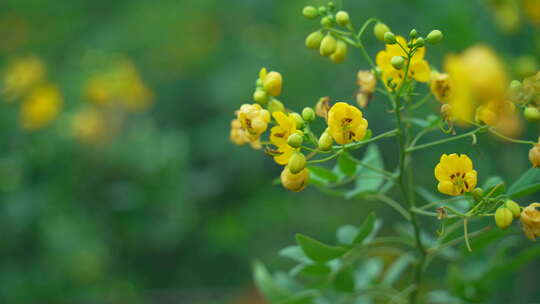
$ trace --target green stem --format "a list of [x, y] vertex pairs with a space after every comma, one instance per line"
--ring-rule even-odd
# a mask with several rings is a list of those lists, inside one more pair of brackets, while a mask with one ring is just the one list
[[341, 154], [342, 152], [342, 150], [338, 151], [334, 154], [325, 158], [314, 160], [310, 160], [306, 162], [309, 164], [322, 163], [330, 160], [335, 158]]
[[370, 170], [381, 174], [389, 178], [390, 179], [395, 179], [395, 175], [392, 173], [388, 171], [372, 166], [362, 161], [355, 158], [351, 155], [350, 157], [353, 161], [361, 166], [365, 167]]
[[376, 195], [372, 196], [373, 198], [383, 202], [385, 203], [396, 211], [404, 217], [407, 221], [411, 221], [411, 217], [410, 213], [397, 202], [389, 197], [385, 195], [381, 194]]
[[513, 139], [502, 134], [495, 130], [496, 129], [492, 127], [488, 129], [490, 133], [491, 133], [501, 138], [514, 143], [522, 144], [526, 144], [535, 145], [536, 143], [536, 142], [524, 140]]
[[423, 149], [441, 144], [445, 143], [450, 142], [464, 138], [471, 137], [477, 133], [484, 130], [487, 127], [481, 127], [466, 133], [448, 138], [439, 140], [424, 144], [415, 146], [412, 146], [406, 149], [407, 154], [408, 153]]
[[376, 70], [376, 66], [375, 64], [367, 52], [361, 40], [361, 38], [363, 34], [369, 25], [374, 22], [376, 22], [379, 20], [376, 18], [370, 18], [363, 24], [359, 32], [357, 34], [351, 22], [346, 26], [349, 30], [354, 36], [356, 40], [356, 44], [355, 45], [360, 51], [365, 60], [366, 60], [373, 70]]
[[335, 149], [340, 149], [342, 148], [347, 150], [354, 149], [355, 149], [368, 143], [370, 143], [386, 137], [391, 137], [396, 135], [400, 132], [396, 129], [390, 131], [388, 131], [377, 136], [371, 138], [367, 140], [357, 142], [343, 145], [337, 145], [332, 147]]

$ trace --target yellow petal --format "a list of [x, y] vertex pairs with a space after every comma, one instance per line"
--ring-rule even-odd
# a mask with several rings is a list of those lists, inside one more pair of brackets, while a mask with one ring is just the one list
[[449, 181], [443, 181], [438, 184], [438, 189], [441, 193], [449, 195], [458, 195], [457, 191], [455, 188], [453, 183]]
[[427, 82], [430, 80], [431, 74], [431, 70], [428, 64], [425, 60], [419, 60], [421, 61], [411, 62], [411, 68], [410, 66], [411, 75], [414, 79], [420, 82]]
[[264, 80], [267, 74], [267, 71], [265, 67], [261, 68], [261, 69], [259, 73], [259, 78], [261, 81], [265, 81]]

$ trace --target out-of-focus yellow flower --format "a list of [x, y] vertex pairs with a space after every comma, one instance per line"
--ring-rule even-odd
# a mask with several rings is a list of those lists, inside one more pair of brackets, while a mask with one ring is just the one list
[[445, 70], [448, 74], [453, 86], [452, 94], [448, 97], [448, 102], [451, 106], [452, 110], [452, 118], [459, 123], [467, 123], [473, 120], [473, 117], [476, 106], [476, 102], [473, 97], [471, 85], [468, 79], [468, 74], [463, 63], [463, 60], [458, 56], [454, 55], [450, 55], [445, 58], [444, 67]]
[[268, 126], [270, 119], [270, 113], [257, 104], [243, 104], [237, 112], [237, 117], [241, 124], [242, 128], [248, 132], [251, 138], [258, 138], [261, 134], [265, 132]]
[[470, 192], [476, 187], [477, 181], [477, 173], [473, 168], [473, 164], [470, 158], [466, 154], [458, 155], [454, 153], [449, 155], [445, 154], [441, 156], [440, 161], [436, 166], [434, 171], [436, 179], [439, 181], [438, 185], [438, 189], [441, 193], [454, 196], [463, 194], [465, 192]]
[[521, 225], [525, 235], [530, 239], [534, 241], [540, 234], [540, 203], [534, 202], [522, 210], [520, 217]]
[[523, 0], [523, 7], [526, 15], [530, 21], [530, 22], [536, 26], [540, 26], [540, 1], [536, 0]]
[[434, 72], [433, 71], [431, 75], [430, 84], [430, 88], [432, 93], [440, 103], [447, 103], [450, 98], [453, 91], [453, 85], [449, 75], [445, 73]]
[[360, 109], [343, 102], [338, 102], [332, 106], [328, 113], [328, 121], [327, 119], [329, 133], [338, 144], [346, 144], [355, 141], [363, 140], [368, 126], [368, 122], [364, 117]]
[[281, 165], [285, 165], [288, 163], [291, 156], [294, 150], [288, 143], [289, 136], [297, 132], [296, 125], [296, 120], [293, 115], [288, 115], [282, 112], [274, 112], [272, 115], [278, 125], [271, 128], [270, 142], [277, 147], [276, 155], [274, 156], [274, 160]]
[[45, 67], [41, 60], [33, 56], [22, 58], [16, 60], [9, 65], [6, 70], [3, 77], [3, 86], [2, 90], [6, 97], [6, 100], [10, 101], [25, 95], [33, 87], [43, 81], [45, 74]]
[[375, 91], [376, 83], [376, 78], [373, 72], [368, 70], [360, 70], [357, 74], [357, 84], [361, 93], [371, 94]]
[[[230, 139], [237, 145], [243, 145], [249, 143], [253, 149], [260, 149], [262, 146], [259, 137], [254, 138], [250, 136], [246, 130], [242, 128], [242, 124], [237, 118], [231, 121]], [[252, 138], [253, 140], [249, 139]]]
[[54, 120], [60, 112], [62, 105], [62, 97], [58, 88], [52, 85], [43, 85], [32, 90], [30, 94], [23, 102], [21, 110], [21, 123], [23, 128], [30, 131], [36, 130], [44, 127]]
[[[406, 58], [407, 56], [406, 52], [397, 44], [393, 44], [391, 45], [387, 44], [386, 49], [379, 52], [376, 57], [377, 66], [382, 70], [382, 78], [386, 86], [391, 78], [393, 83], [397, 86], [399, 86], [403, 80], [405, 75], [404, 69], [395, 69], [391, 63], [391, 59], [396, 56], [402, 56]], [[424, 58], [425, 52], [425, 47], [421, 47], [416, 51], [411, 60], [408, 75], [409, 79], [414, 79], [420, 82], [429, 82], [431, 70], [428, 63]], [[408, 51], [410, 50], [407, 45], [407, 41], [401, 35], [396, 37], [397, 42], [403, 46]], [[406, 60], [404, 66], [407, 66]]]
[[107, 134], [106, 121], [103, 113], [96, 109], [90, 108], [86, 108], [81, 111], [75, 115], [72, 122], [72, 126], [73, 134], [76, 139], [84, 143], [99, 143], [105, 140]]
[[309, 180], [309, 169], [305, 168], [297, 174], [293, 174], [289, 169], [287, 165], [283, 170], [280, 176], [281, 181], [283, 186], [287, 189], [294, 192], [298, 192], [303, 190], [306, 186]]

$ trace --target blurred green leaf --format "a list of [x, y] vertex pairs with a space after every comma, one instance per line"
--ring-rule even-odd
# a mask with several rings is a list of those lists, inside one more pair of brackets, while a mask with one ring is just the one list
[[278, 303], [279, 304], [310, 304], [314, 302], [315, 298], [319, 296], [319, 291], [317, 290], [304, 290], [283, 301]]
[[[380, 187], [384, 181], [384, 177], [380, 174], [361, 165], [358, 165], [356, 173], [357, 177], [354, 189], [346, 193], [345, 198], [351, 198], [368, 193], [373, 193], [377, 191]], [[361, 161], [366, 164], [372, 167], [379, 169], [384, 169], [384, 165], [380, 151], [377, 146], [378, 145], [373, 144], [368, 146], [367, 150], [364, 157]]]
[[337, 236], [338, 242], [344, 245], [349, 245], [353, 244], [355, 237], [358, 233], [358, 228], [354, 226], [350, 225], [344, 225], [337, 230]]
[[317, 277], [324, 276], [330, 273], [331, 272], [331, 268], [327, 265], [321, 263], [317, 263], [313, 264], [310, 263], [306, 264], [302, 264], [298, 265], [291, 270], [290, 273], [292, 276], [303, 275], [301, 276], [312, 277]]
[[276, 284], [270, 273], [269, 273], [264, 265], [258, 261], [253, 262], [253, 274], [255, 283], [260, 291], [269, 301], [274, 302], [282, 301], [290, 296], [290, 292]]
[[307, 257], [299, 246], [288, 246], [279, 251], [278, 255], [288, 258], [300, 263], [306, 263], [310, 262], [309, 258]]
[[349, 268], [345, 268], [340, 271], [335, 277], [334, 282], [333, 280], [333, 285], [336, 290], [344, 292], [353, 292], [355, 288], [355, 279], [352, 270]]
[[331, 260], [339, 257], [348, 251], [345, 248], [341, 247], [327, 245], [323, 243], [309, 237], [301, 234], [297, 234], [296, 237], [297, 242], [304, 252], [311, 260], [319, 262], [323, 262]]
[[370, 234], [373, 230], [375, 221], [375, 215], [372, 211], [364, 221], [360, 227], [353, 241], [354, 244], [359, 244], [363, 242], [366, 237], [370, 235]]
[[342, 153], [341, 153], [337, 160], [337, 163], [334, 169], [334, 172], [343, 178], [345, 177], [349, 177], [354, 175], [357, 169], [357, 164], [351, 157], [349, 153], [345, 152], [344, 152]]
[[405, 254], [401, 256], [396, 260], [391, 265], [386, 272], [382, 283], [390, 286], [394, 284], [401, 276], [405, 271], [414, 261], [413, 255], [409, 253], [410, 254]]
[[523, 196], [528, 195], [540, 190], [540, 168], [531, 168], [526, 172], [515, 182], [509, 187], [508, 191], [510, 198], [517, 198]]
[[325, 168], [318, 166], [309, 166], [308, 168], [310, 171], [310, 183], [312, 183], [321, 186], [325, 186], [331, 183], [334, 183], [338, 181], [338, 177], [336, 174], [329, 170]]

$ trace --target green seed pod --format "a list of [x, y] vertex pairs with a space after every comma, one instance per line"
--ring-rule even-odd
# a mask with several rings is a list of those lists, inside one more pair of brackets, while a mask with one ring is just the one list
[[483, 198], [484, 197], [484, 193], [483, 189], [479, 188], [475, 188], [471, 193], [473, 197], [476, 202], [480, 202]]
[[502, 229], [506, 229], [507, 228], [512, 224], [513, 218], [513, 214], [508, 208], [504, 207], [501, 207], [496, 210], [496, 212], [494, 216], [495, 222], [498, 227]]
[[409, 38], [411, 39], [415, 39], [416, 38], [418, 34], [416, 29], [412, 29], [409, 34]]
[[302, 116], [304, 120], [309, 122], [314, 120], [315, 118], [315, 114], [314, 110], [310, 107], [305, 107], [302, 111]]
[[535, 122], [540, 121], [540, 111], [538, 108], [531, 106], [529, 106], [525, 108], [524, 113], [525, 118], [530, 122]]
[[303, 8], [302, 13], [305, 18], [309, 19], [313, 19], [317, 17], [319, 13], [317, 9], [315, 7], [311, 6], [307, 6]]
[[343, 62], [346, 58], [346, 56], [348, 51], [347, 44], [343, 41], [338, 39], [337, 43], [336, 50], [330, 57], [330, 58], [334, 63], [338, 64]]
[[435, 44], [439, 43], [443, 38], [443, 35], [441, 31], [437, 30], [433, 30], [427, 35], [426, 40], [428, 43]]
[[336, 15], [336, 21], [339, 25], [344, 26], [348, 25], [350, 21], [349, 14], [345, 11], [338, 11]]
[[507, 200], [505, 203], [505, 207], [509, 209], [512, 213], [514, 217], [515, 218], [519, 218], [521, 213], [521, 209], [520, 207], [515, 201], [511, 200]]
[[294, 117], [296, 121], [296, 125], [297, 129], [301, 129], [305, 123], [302, 117], [298, 113], [294, 112], [290, 114], [290, 115]]
[[297, 148], [301, 146], [303, 142], [303, 138], [300, 134], [296, 133], [292, 133], [288, 138], [288, 142], [287, 140], [288, 145], [294, 148]]
[[415, 46], [419, 47], [423, 47], [425, 44], [425, 42], [423, 38], [422, 37], [418, 37], [420, 38], [417, 38], [415, 42]]
[[384, 35], [384, 40], [387, 44], [392, 45], [396, 43], [397, 41], [395, 35], [391, 32], [386, 32]]
[[329, 56], [335, 52], [337, 47], [337, 42], [335, 38], [329, 33], [322, 39], [320, 47], [320, 54], [323, 56]]
[[405, 61], [403, 57], [401, 56], [395, 56], [391, 58], [391, 64], [395, 69], [399, 70], [403, 68]]
[[327, 151], [331, 149], [332, 148], [333, 140], [331, 136], [328, 132], [328, 130], [325, 130], [327, 131], [323, 132], [318, 141], [318, 149], [322, 151]]
[[284, 112], [285, 110], [283, 103], [276, 99], [271, 99], [269, 103], [268, 104], [267, 109], [271, 112], [269, 113], [280, 112]]
[[254, 101], [262, 105], [266, 104], [267, 100], [267, 96], [268, 97], [265, 91], [259, 88], [257, 88], [254, 93], [253, 96]]
[[390, 32], [390, 28], [385, 24], [380, 22], [374, 26], [374, 34], [377, 39], [381, 41], [385, 41], [384, 36], [386, 32]]
[[305, 157], [302, 153], [296, 152], [294, 153], [293, 153], [289, 160], [288, 165], [288, 167], [291, 173], [296, 174], [300, 172], [304, 169], [306, 164], [306, 159]]
[[306, 46], [311, 49], [319, 49], [320, 47], [321, 42], [324, 36], [319, 30], [308, 35], [305, 42]]
[[326, 16], [320, 19], [322, 20], [320, 22], [323, 27], [331, 27], [332, 25], [332, 19], [330, 17]]

